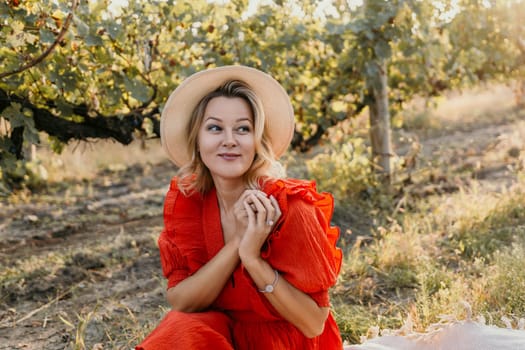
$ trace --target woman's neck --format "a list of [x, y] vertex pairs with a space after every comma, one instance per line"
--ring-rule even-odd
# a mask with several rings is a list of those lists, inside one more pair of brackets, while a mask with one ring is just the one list
[[237, 181], [233, 182], [229, 181], [219, 181], [215, 183], [215, 187], [217, 195], [218, 202], [221, 210], [228, 212], [232, 210], [234, 205], [246, 188], [245, 184], [241, 181]]

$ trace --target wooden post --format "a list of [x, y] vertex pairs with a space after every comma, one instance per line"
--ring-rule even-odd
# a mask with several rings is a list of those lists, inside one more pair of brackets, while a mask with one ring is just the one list
[[377, 61], [378, 68], [377, 75], [369, 78], [368, 86], [372, 94], [372, 99], [369, 108], [370, 136], [372, 148], [373, 160], [378, 166], [378, 171], [386, 176], [389, 180], [392, 172], [391, 161], [393, 155], [392, 148], [390, 115], [389, 110], [388, 91], [386, 65], [385, 61]]

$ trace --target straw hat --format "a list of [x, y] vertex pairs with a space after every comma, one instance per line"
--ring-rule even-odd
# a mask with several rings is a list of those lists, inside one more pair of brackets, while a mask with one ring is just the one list
[[293, 109], [288, 95], [282, 86], [271, 76], [259, 70], [244, 66], [234, 65], [236, 66], [226, 66], [205, 70], [194, 74], [187, 78], [171, 93], [162, 111], [160, 125], [161, 143], [169, 158], [178, 166], [185, 165], [191, 161], [191, 150], [188, 149], [186, 128], [195, 107], [205, 95], [215, 90], [228, 80], [240, 80], [250, 86], [261, 100], [267, 121], [268, 133], [274, 153], [277, 159], [285, 152], [291, 141], [294, 130], [294, 118]]

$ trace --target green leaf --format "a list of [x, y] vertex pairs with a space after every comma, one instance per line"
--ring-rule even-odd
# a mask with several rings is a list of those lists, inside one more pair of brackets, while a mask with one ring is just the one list
[[55, 36], [53, 32], [45, 28], [40, 28], [39, 32], [40, 38], [40, 42], [46, 44], [50, 44], [54, 42], [55, 40]]
[[122, 94], [119, 88], [117, 87], [112, 86], [105, 89], [104, 92], [106, 98], [111, 105], [115, 105], [118, 103], [122, 96]]
[[28, 142], [32, 144], [39, 144], [40, 142], [38, 132], [34, 126], [35, 125], [31, 125], [27, 124], [24, 128], [23, 137], [25, 142]]
[[13, 129], [25, 125], [25, 118], [26, 118], [22, 112], [22, 105], [19, 103], [12, 102], [11, 105], [4, 109], [1, 116], [5, 118], [9, 121], [12, 130]]
[[114, 60], [113, 52], [104, 47], [96, 47], [94, 53], [97, 63], [105, 65], [109, 65], [114, 62], [115, 58]]
[[19, 21], [16, 20], [11, 23], [11, 29], [13, 33], [13, 34], [17, 35], [16, 34], [23, 32], [24, 27], [26, 26], [23, 25], [25, 24], [20, 21]]
[[7, 43], [13, 48], [17, 48], [25, 45], [26, 43], [25, 38], [23, 33], [16, 33], [18, 34], [13, 34], [8, 36], [7, 39]]
[[35, 127], [34, 123], [34, 119], [32, 117], [32, 111], [27, 109], [23, 109], [21, 104], [19, 103], [12, 102], [11, 105], [4, 109], [1, 116], [5, 118], [9, 121], [11, 129], [19, 127], [23, 127], [24, 129], [23, 136], [24, 140], [34, 144], [39, 143], [39, 139], [38, 132]]
[[141, 80], [135, 79], [129, 79], [126, 75], [124, 78], [124, 83], [126, 88], [130, 93], [133, 98], [141, 102], [147, 102], [149, 98], [150, 95], [148, 86], [144, 84]]
[[356, 20], [354, 21], [349, 23], [347, 27], [350, 31], [356, 34], [358, 34], [365, 30], [366, 28], [366, 26], [364, 22], [360, 20]]
[[8, 150], [9, 145], [5, 148], [4, 144], [0, 141], [0, 167], [2, 171], [2, 173], [10, 173], [14, 171], [16, 169], [17, 165], [17, 160], [15, 156], [11, 153]]
[[108, 33], [113, 40], [117, 40], [121, 34], [122, 32], [122, 26], [119, 24], [115, 23], [111, 23], [105, 26], [106, 30], [107, 28]]
[[53, 136], [49, 136], [48, 138], [48, 142], [49, 142], [51, 148], [55, 153], [60, 154], [62, 153], [65, 147], [65, 144], [57, 138]]
[[61, 74], [57, 74], [55, 82], [59, 88], [63, 89], [67, 91], [74, 91], [76, 87], [76, 83], [77, 78], [75, 74], [71, 72], [66, 72]]
[[77, 31], [80, 36], [85, 37], [89, 35], [89, 26], [84, 22], [82, 20], [75, 16], [74, 18], [74, 22], [76, 26]]
[[1, 1], [0, 4], [0, 19], [8, 19], [11, 17], [10, 14], [10, 10], [8, 4], [7, 6], [7, 1]]
[[28, 32], [24, 33], [24, 38], [25, 42], [26, 42], [32, 45], [36, 43], [38, 41], [39, 37], [30, 33], [26, 33]]
[[59, 98], [55, 100], [55, 103], [60, 116], [64, 118], [73, 115], [73, 109], [70, 104], [66, 102], [63, 98]]
[[99, 46], [103, 45], [103, 40], [98, 35], [94, 34], [88, 34], [85, 39], [86, 46], [91, 47], [95, 46]]
[[4, 150], [8, 150], [9, 148], [13, 146], [12, 142], [9, 137], [5, 136], [0, 136], [0, 151]]

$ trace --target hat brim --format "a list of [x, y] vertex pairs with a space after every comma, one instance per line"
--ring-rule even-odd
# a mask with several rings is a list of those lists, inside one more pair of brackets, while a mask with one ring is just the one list
[[290, 144], [294, 131], [294, 115], [289, 96], [281, 85], [271, 76], [257, 69], [245, 66], [234, 65], [214, 68], [196, 73], [187, 78], [171, 93], [162, 111], [160, 125], [161, 143], [169, 158], [178, 166], [183, 166], [191, 161], [191, 152], [188, 148], [187, 142], [188, 137], [186, 129], [194, 109], [201, 99], [207, 94], [215, 90], [228, 80], [240, 80], [249, 85], [261, 100], [267, 122], [268, 132], [272, 149], [276, 158], [282, 156]]

